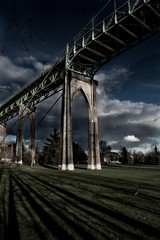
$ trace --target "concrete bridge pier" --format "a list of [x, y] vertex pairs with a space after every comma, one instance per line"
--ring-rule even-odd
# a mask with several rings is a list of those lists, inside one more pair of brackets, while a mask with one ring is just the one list
[[72, 126], [71, 107], [71, 84], [70, 86], [71, 78], [71, 73], [70, 71], [66, 71], [64, 79], [63, 93], [62, 102], [61, 124], [61, 131], [60, 150], [60, 161], [59, 168], [62, 170], [74, 170], [73, 156], [72, 137]]
[[59, 169], [66, 170], [74, 170], [73, 154], [72, 137], [72, 103], [77, 92], [81, 91], [86, 101], [88, 107], [89, 117], [89, 125], [88, 148], [88, 165], [87, 169], [93, 170], [95, 169], [100, 170], [101, 168], [99, 148], [98, 125], [97, 115], [96, 102], [96, 89], [98, 82], [81, 76], [70, 71], [66, 71], [64, 78], [63, 97], [62, 101], [61, 128], [61, 136], [60, 151], [61, 155], [60, 156], [60, 160]]
[[31, 110], [31, 111], [28, 116], [29, 116], [30, 122], [30, 129], [29, 144], [29, 150], [31, 157], [31, 166], [34, 166], [35, 164], [35, 109], [36, 109], [34, 106], [30, 108]]
[[6, 123], [4, 122], [1, 124], [0, 125], [1, 139], [2, 139], [1, 142], [1, 146], [4, 147], [5, 147], [5, 143], [6, 133]]
[[31, 165], [32, 167], [35, 163], [35, 108], [36, 107], [32, 106], [29, 108], [22, 104], [20, 105], [19, 106], [19, 114], [17, 127], [17, 131], [16, 148], [16, 154], [17, 162], [20, 164], [22, 164], [22, 155], [23, 137], [23, 122], [26, 115], [28, 115], [30, 122], [30, 127], [29, 144], [29, 151], [31, 155]]
[[101, 170], [100, 153], [99, 149], [99, 145], [98, 126], [97, 110], [96, 103], [96, 89], [98, 82], [91, 80], [90, 85], [90, 89], [91, 95], [90, 93], [89, 110], [89, 129], [88, 148], [88, 164], [87, 169], [92, 170], [96, 169], [97, 170]]

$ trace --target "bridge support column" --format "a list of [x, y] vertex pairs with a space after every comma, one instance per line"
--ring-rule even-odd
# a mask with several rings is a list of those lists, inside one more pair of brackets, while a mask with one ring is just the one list
[[25, 116], [23, 111], [24, 111], [25, 106], [24, 105], [20, 105], [19, 108], [19, 114], [17, 126], [17, 130], [16, 143], [16, 154], [17, 162], [20, 164], [22, 164], [22, 142], [23, 128], [23, 124], [24, 116]]
[[25, 107], [22, 103], [19, 107], [19, 114], [17, 127], [17, 131], [16, 148], [16, 154], [17, 162], [20, 164], [22, 164], [22, 156], [23, 138], [23, 122], [26, 115], [30, 116], [29, 117], [30, 123], [30, 127], [29, 144], [29, 150], [31, 157], [31, 165], [32, 167], [35, 163], [35, 107], [33, 106], [29, 108]]
[[2, 122], [4, 123], [0, 124], [1, 140], [2, 138], [1, 142], [1, 146], [4, 147], [5, 147], [5, 143], [6, 133], [6, 123]]
[[99, 149], [99, 145], [98, 126], [97, 110], [96, 105], [96, 92], [97, 82], [92, 80], [91, 84], [90, 82], [91, 93], [90, 98], [89, 117], [89, 130], [88, 149], [88, 164], [87, 169], [91, 170], [98, 169], [96, 170], [101, 170], [100, 154]]
[[62, 101], [61, 130], [61, 135], [60, 152], [61, 152], [59, 168], [63, 170], [74, 170], [73, 156], [72, 135], [72, 119], [71, 108], [72, 102], [77, 92], [80, 91], [82, 92], [85, 98], [86, 102], [88, 106], [89, 117], [89, 121], [88, 154], [88, 169], [94, 170], [95, 169], [100, 170], [101, 168], [99, 148], [98, 127], [97, 113], [96, 106], [96, 93], [97, 81], [91, 80], [83, 77], [79, 75], [73, 73], [69, 71], [66, 71], [64, 79], [63, 97]]
[[31, 109], [31, 112], [29, 113], [30, 125], [30, 129], [29, 144], [29, 150], [31, 157], [31, 166], [34, 166], [35, 164], [35, 110], [36, 108], [34, 107], [29, 108]]
[[65, 75], [65, 79], [63, 91], [62, 107], [61, 124], [61, 144], [60, 149], [61, 153], [60, 160], [60, 165], [62, 170], [74, 170], [73, 157], [72, 137], [72, 127], [71, 108], [71, 95], [70, 93], [71, 89], [70, 90], [71, 84], [70, 86], [71, 78], [71, 72], [67, 71], [66, 71]]

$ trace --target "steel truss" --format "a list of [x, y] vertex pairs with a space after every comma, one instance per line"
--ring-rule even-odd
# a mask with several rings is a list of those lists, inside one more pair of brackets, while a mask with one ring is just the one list
[[[74, 41], [70, 43], [68, 47], [69, 49], [67, 56], [68, 57], [67, 66], [69, 70], [75, 71], [80, 74], [84, 73], [92, 78], [99, 69], [113, 58], [148, 38], [159, 32], [160, 28], [160, 0], [129, 0], [125, 2], [121, 7], [117, 7], [115, 3], [119, 1], [113, 1], [109, 1], [96, 17], [92, 19], [82, 31], [75, 37]], [[109, 8], [114, 8], [113, 12], [101, 21], [97, 23], [97, 18], [99, 19], [100, 14], [104, 15], [104, 12]]]

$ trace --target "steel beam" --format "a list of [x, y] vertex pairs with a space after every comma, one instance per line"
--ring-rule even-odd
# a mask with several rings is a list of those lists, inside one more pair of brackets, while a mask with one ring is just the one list
[[98, 61], [94, 60], [91, 58], [80, 53], [79, 52], [78, 56], [96, 65], [100, 64], [99, 63]]
[[149, 7], [154, 14], [160, 18], [160, 15], [150, 4], [146, 3], [147, 7]]
[[100, 57], [106, 59], [104, 58], [109, 58], [109, 56], [107, 55], [105, 55], [96, 50], [92, 49], [88, 47], [86, 47], [86, 49], [95, 55], [99, 56]]
[[136, 39], [141, 40], [141, 38], [135, 34], [127, 28], [124, 26], [120, 24], [117, 25], [130, 35]]
[[154, 33], [154, 31], [147, 25], [141, 20], [138, 18], [133, 14], [130, 15], [139, 23], [148, 30], [152, 33]]
[[118, 51], [104, 43], [96, 39], [94, 40], [101, 46], [107, 49], [108, 50], [110, 50], [112, 52], [118, 52]]
[[106, 36], [107, 35], [111, 38], [118, 42], [124, 46], [128, 48], [129, 47], [127, 43], [126, 43], [122, 40], [112, 34], [108, 32], [105, 32]]

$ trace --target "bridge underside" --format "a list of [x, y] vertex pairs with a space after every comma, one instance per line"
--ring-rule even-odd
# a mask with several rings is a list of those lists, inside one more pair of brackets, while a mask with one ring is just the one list
[[159, 0], [155, 1], [149, 0], [139, 0], [137, 1], [128, 1], [116, 10], [110, 15], [97, 24], [95, 23], [96, 19], [93, 19], [89, 26], [88, 26], [82, 30], [81, 35], [74, 39], [74, 43], [73, 46], [70, 46], [70, 51], [68, 57], [68, 67], [75, 70], [79, 73], [83, 73], [83, 72], [87, 75], [92, 77], [101, 67], [115, 57], [126, 51], [141, 42], [159, 32], [160, 24], [160, 4]]

